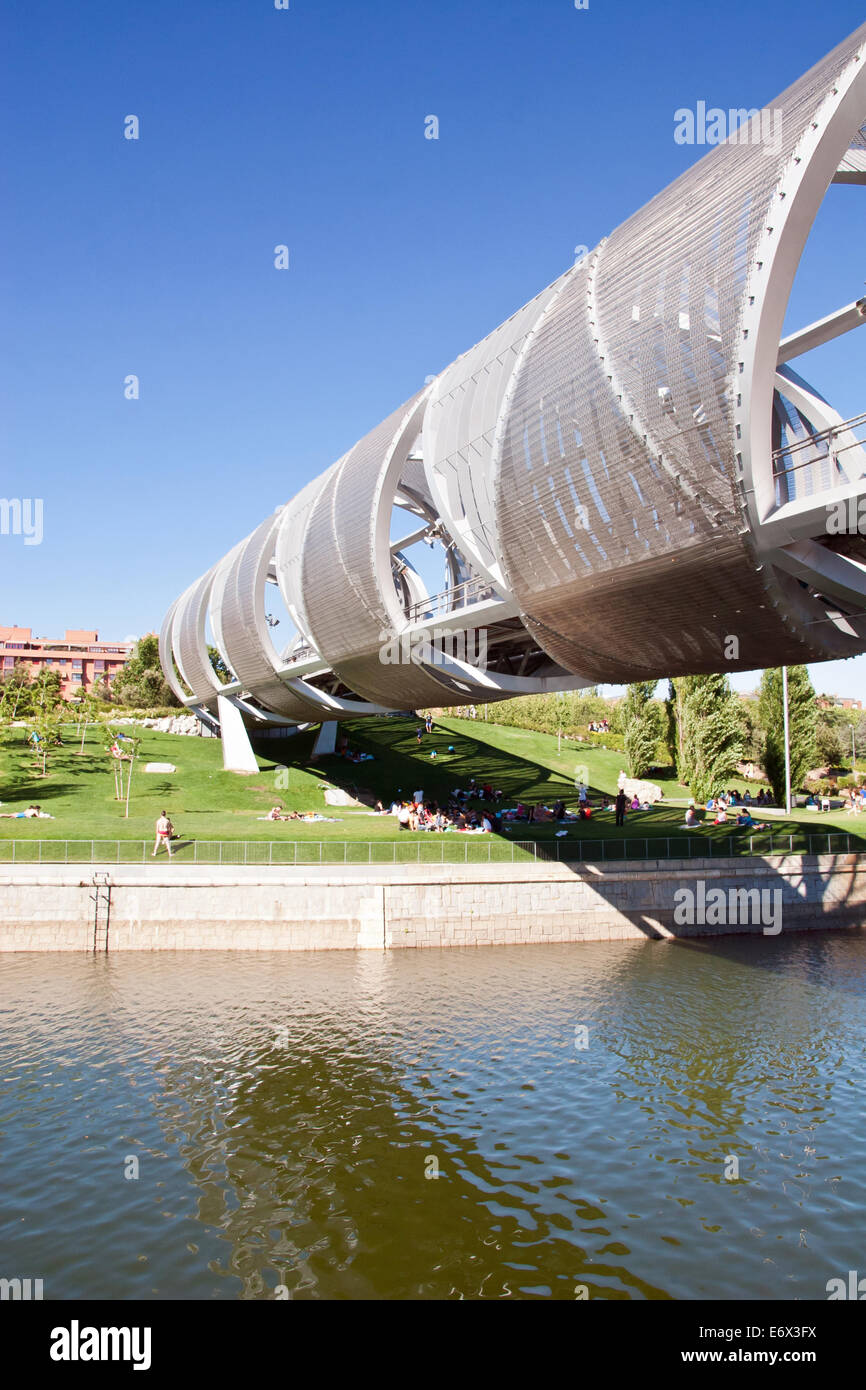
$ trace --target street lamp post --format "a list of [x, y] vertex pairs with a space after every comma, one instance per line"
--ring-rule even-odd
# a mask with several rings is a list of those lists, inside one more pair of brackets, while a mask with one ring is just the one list
[[784, 739], [786, 814], [791, 815], [791, 776], [790, 753], [790, 742], [788, 698], [787, 666], [782, 666], [783, 706]]

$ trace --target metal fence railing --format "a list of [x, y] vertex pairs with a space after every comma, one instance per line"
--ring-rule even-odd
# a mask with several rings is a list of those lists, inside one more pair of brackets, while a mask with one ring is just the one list
[[850, 481], [862, 474], [866, 442], [866, 412], [820, 431], [806, 433], [789, 441], [772, 452], [777, 505], [805, 496], [814, 496], [843, 482]]
[[[318, 864], [459, 864], [514, 863], [530, 861], [576, 863], [799, 854], [866, 853], [866, 841], [845, 832], [762, 833], [713, 837], [688, 836], [512, 841], [493, 836], [441, 836], [391, 841], [305, 840], [269, 841], [180, 841], [173, 855], [185, 864], [214, 865], [286, 866]], [[122, 840], [4, 839], [0, 841], [0, 864], [143, 864], [150, 861], [153, 840]], [[160, 853], [156, 862], [165, 862], [166, 854]]]

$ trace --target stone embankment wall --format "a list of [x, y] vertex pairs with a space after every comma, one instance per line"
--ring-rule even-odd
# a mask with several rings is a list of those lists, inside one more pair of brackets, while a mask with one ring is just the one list
[[[105, 946], [107, 893], [101, 889], [98, 919], [93, 874], [106, 873], [111, 888], [107, 932], [108, 950], [241, 949], [382, 949], [671, 938], [751, 932], [767, 934], [824, 927], [856, 927], [866, 923], [866, 854], [645, 862], [616, 865], [407, 866], [346, 869], [183, 868], [166, 862], [144, 867], [17, 866], [0, 869], [0, 950], [83, 951]], [[685, 889], [697, 907], [689, 922], [678, 905]], [[723, 917], [709, 909], [714, 888], [724, 894]], [[731, 898], [740, 889], [753, 894], [749, 903]], [[757, 910], [761, 904], [779, 909], [767, 915]]]

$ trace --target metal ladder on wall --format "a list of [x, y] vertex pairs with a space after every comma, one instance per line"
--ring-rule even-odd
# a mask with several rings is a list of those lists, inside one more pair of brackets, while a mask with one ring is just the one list
[[106, 872], [94, 872], [92, 879], [94, 891], [90, 896], [94, 904], [93, 925], [93, 952], [103, 951], [107, 953], [109, 948], [109, 936], [111, 901], [111, 888], [110, 875]]

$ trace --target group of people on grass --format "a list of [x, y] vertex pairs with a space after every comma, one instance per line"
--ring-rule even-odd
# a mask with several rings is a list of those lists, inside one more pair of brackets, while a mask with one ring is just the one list
[[[423, 789], [417, 789], [409, 799], [401, 799], [399, 793], [387, 808], [379, 801], [376, 808], [380, 814], [389, 814], [396, 817], [400, 831], [428, 831], [436, 833], [455, 831], [486, 833], [501, 829], [501, 811], [484, 807], [470, 807], [468, 803], [471, 797], [481, 795], [478, 791], [455, 789], [444, 805], [435, 799], [425, 800]], [[491, 787], [484, 789], [490, 793], [490, 799], [496, 799]]]
[[341, 735], [337, 741], [335, 752], [337, 757], [340, 757], [354, 763], [360, 763], [366, 761], [374, 761], [373, 754], [350, 748], [347, 736]]
[[[709, 798], [704, 807], [698, 808], [694, 798], [690, 800], [685, 817], [684, 828], [691, 829], [710, 824], [719, 825], [734, 824], [738, 827], [756, 830], [768, 829], [768, 823], [754, 820], [751, 813], [751, 807], [768, 805], [772, 798], [761, 789], [757, 798], [753, 799], [747, 790], [743, 795], [737, 791], [723, 792]], [[704, 808], [708, 814], [705, 820], [703, 814]]]
[[[859, 815], [862, 811], [866, 811], [866, 785], [860, 787], [848, 788], [843, 788], [840, 793], [843, 807], [848, 815]], [[830, 795], [826, 792], [821, 793], [811, 793], [808, 797], [805, 804], [807, 809], [818, 809], [829, 812], [831, 808], [831, 802]]]
[[285, 811], [281, 804], [275, 804], [265, 816], [258, 819], [272, 822], [291, 821], [322, 822], [335, 820], [336, 818], [326, 817], [319, 813], [314, 811], [300, 812], [296, 810]]
[[[856, 788], [844, 789], [842, 793], [843, 803], [848, 814], [858, 815], [862, 811], [866, 811], [866, 785]], [[826, 798], [828, 811], [830, 809], [829, 798]], [[821, 809], [824, 809], [823, 803]]]

